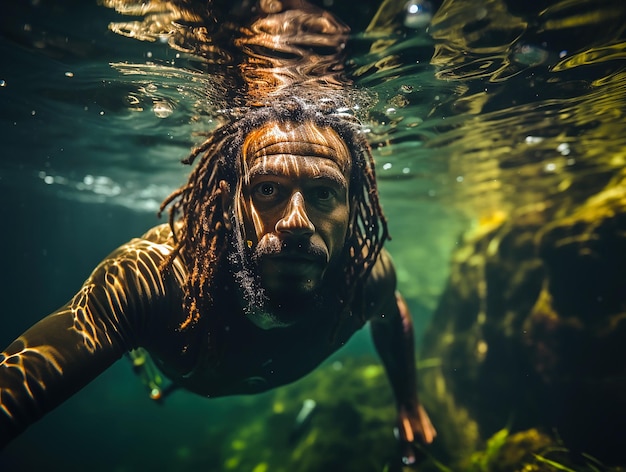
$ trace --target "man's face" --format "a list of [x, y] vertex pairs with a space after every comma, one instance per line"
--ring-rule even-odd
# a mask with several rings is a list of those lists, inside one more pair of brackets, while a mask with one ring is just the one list
[[243, 145], [243, 156], [247, 177], [243, 190], [246, 237], [246, 244], [252, 248], [260, 281], [269, 299], [292, 298], [315, 293], [320, 287], [328, 270], [336, 263], [344, 247], [350, 212], [348, 195], [351, 163], [348, 148], [333, 129], [320, 128], [310, 123], [299, 124], [291, 123], [284, 124], [272, 123], [254, 131]]

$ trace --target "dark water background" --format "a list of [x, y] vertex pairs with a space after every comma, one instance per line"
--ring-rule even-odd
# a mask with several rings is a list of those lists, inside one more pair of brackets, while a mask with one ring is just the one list
[[[365, 107], [378, 168], [383, 203], [394, 239], [388, 246], [397, 262], [400, 284], [414, 314], [418, 340], [445, 284], [449, 258], [463, 231], [532, 205], [560, 205], [562, 201], [589, 197], [623, 167], [626, 156], [626, 44], [624, 40], [626, 10], [621, 1], [516, 2], [444, 1], [428, 31], [405, 27], [362, 33], [368, 12], [356, 17], [350, 64], [359, 84], [375, 97]], [[55, 2], [3, 0], [0, 33], [0, 214], [2, 258], [0, 325], [0, 344], [6, 345], [26, 328], [67, 301], [98, 262], [114, 248], [159, 222], [155, 215], [160, 200], [185, 180], [188, 170], [178, 163], [197, 140], [193, 133], [216, 126], [209, 113], [211, 89], [220, 79], [201, 75], [165, 44], [142, 42], [119, 36], [108, 29], [109, 22], [127, 20], [94, 2], [64, 0]], [[122, 361], [14, 441], [4, 452], [0, 465], [10, 470], [221, 470], [221, 452], [205, 442], [209, 432], [244, 428], [254, 412], [270, 408], [273, 392], [256, 397], [207, 400], [184, 393], [176, 394], [164, 408], [149, 401], [126, 361]], [[331, 361], [374, 354], [366, 329]], [[388, 41], [381, 52], [371, 52], [372, 45], [382, 39]]]

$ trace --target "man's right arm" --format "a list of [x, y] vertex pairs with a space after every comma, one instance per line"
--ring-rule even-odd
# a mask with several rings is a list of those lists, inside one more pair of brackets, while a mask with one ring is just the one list
[[430, 444], [437, 434], [425, 410], [418, 399], [413, 326], [410, 313], [405, 301], [397, 289], [395, 271], [391, 258], [386, 252], [382, 252], [370, 278], [368, 292], [371, 296], [369, 318], [371, 322], [371, 331], [376, 349], [385, 367], [395, 397], [398, 415], [397, 425], [403, 463], [407, 465], [416, 462], [418, 455], [413, 443]]
[[0, 354], [0, 448], [28, 426], [86, 385], [129, 350], [143, 344], [153, 327], [154, 312], [166, 312], [171, 301], [164, 294], [175, 292], [181, 276], [180, 268], [175, 265], [172, 270], [175, 277], [162, 278], [159, 266], [169, 253], [170, 247], [142, 239], [136, 239], [116, 250], [98, 266], [70, 302], [29, 329]]

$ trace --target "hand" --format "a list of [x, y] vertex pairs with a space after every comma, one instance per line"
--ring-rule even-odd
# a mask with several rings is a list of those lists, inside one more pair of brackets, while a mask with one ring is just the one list
[[415, 443], [427, 444], [431, 444], [437, 434], [426, 412], [420, 403], [416, 407], [399, 406], [398, 411], [398, 416], [396, 432], [396, 436], [400, 444], [402, 458], [402, 462], [406, 465], [414, 464], [417, 460], [416, 448]]

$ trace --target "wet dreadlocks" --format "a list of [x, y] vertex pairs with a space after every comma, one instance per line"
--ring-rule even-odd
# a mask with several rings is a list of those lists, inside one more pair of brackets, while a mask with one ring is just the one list
[[239, 119], [217, 129], [182, 162], [191, 164], [201, 156], [187, 183], [169, 196], [161, 205], [161, 211], [170, 206], [169, 222], [174, 234], [175, 247], [169, 259], [169, 265], [177, 256], [181, 255], [189, 271], [186, 281], [184, 307], [187, 318], [179, 328], [183, 330], [196, 324], [214, 303], [213, 294], [218, 274], [227, 266], [225, 259], [229, 251], [230, 240], [231, 222], [224, 219], [223, 198], [231, 198], [231, 205], [240, 197], [234, 190], [240, 187], [243, 178], [242, 147], [247, 134], [269, 122], [311, 122], [319, 127], [332, 128], [348, 146], [352, 159], [349, 193], [351, 215], [341, 262], [344, 269], [345, 285], [336, 293], [342, 309], [337, 325], [347, 316], [356, 291], [360, 289], [370, 272], [388, 236], [387, 224], [379, 202], [373, 159], [370, 149], [357, 121], [351, 116], [293, 101], [255, 109]]

